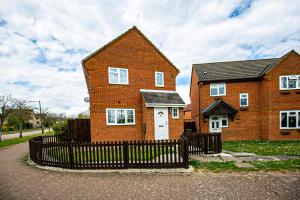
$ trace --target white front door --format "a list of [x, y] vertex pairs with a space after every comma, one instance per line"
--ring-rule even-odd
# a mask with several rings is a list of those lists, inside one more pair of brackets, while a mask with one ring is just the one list
[[210, 116], [209, 119], [209, 129], [210, 129], [209, 131], [210, 133], [221, 132], [221, 121], [219, 116]]
[[154, 108], [154, 126], [155, 136], [155, 140], [159, 140], [168, 139], [169, 137], [168, 120], [168, 108]]

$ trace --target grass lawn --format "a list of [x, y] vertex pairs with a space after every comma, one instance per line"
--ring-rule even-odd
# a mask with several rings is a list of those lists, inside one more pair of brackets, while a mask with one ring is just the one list
[[1, 142], [0, 143], [0, 148], [9, 146], [14, 145], [16, 144], [25, 142], [31, 139], [31, 138], [43, 135], [50, 135], [47, 133], [48, 134], [44, 133], [46, 134], [36, 134], [28, 136], [24, 136], [21, 138], [17, 138], [13, 139], [5, 140]]
[[204, 170], [216, 172], [232, 172], [253, 171], [299, 171], [300, 169], [300, 159], [291, 159], [293, 160], [275, 161], [263, 161], [249, 162], [255, 167], [253, 168], [240, 168], [235, 165], [233, 161], [223, 162], [206, 162], [208, 163], [201, 162], [194, 160], [190, 160], [190, 165], [192, 165], [195, 169], [200, 170]]
[[296, 141], [297, 140], [293, 141], [231, 141], [225, 142], [222, 146], [223, 149], [235, 152], [248, 152], [255, 153], [255, 154], [267, 156], [268, 155], [282, 155], [293, 156], [300, 155], [300, 140]]

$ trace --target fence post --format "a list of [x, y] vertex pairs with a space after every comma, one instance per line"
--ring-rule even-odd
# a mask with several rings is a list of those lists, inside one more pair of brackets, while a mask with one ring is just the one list
[[218, 136], [218, 148], [219, 152], [217, 153], [221, 153], [222, 151], [222, 140], [221, 133], [219, 133]]
[[128, 155], [128, 141], [123, 141], [123, 152], [124, 164], [124, 168], [127, 169], [128, 169], [129, 162]]
[[204, 154], [208, 154], [208, 140], [209, 134], [205, 134], [203, 135], [204, 143]]
[[190, 168], [189, 167], [189, 161], [188, 163], [189, 159], [189, 153], [188, 140], [189, 139], [185, 138], [183, 140], [184, 147], [183, 145], [184, 148], [183, 149], [184, 153], [183, 151], [184, 159], [184, 164], [186, 169]]
[[74, 168], [74, 164], [73, 153], [73, 149], [71, 145], [72, 145], [69, 141], [68, 143], [68, 147], [69, 155], [69, 159], [70, 163], [68, 164], [70, 164], [70, 168]]

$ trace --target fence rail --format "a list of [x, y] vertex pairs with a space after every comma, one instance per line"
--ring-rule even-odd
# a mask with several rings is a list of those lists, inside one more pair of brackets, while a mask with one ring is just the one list
[[65, 140], [64, 136], [59, 135], [57, 136], [41, 136], [33, 138], [29, 141], [30, 152], [30, 156], [33, 161], [41, 165], [74, 169], [115, 169], [138, 168], [188, 168], [188, 141], [185, 137], [178, 140], [144, 141], [129, 141], [86, 143], [72, 143]]
[[220, 153], [222, 152], [222, 148], [221, 133], [206, 133], [208, 134], [201, 133], [191, 132], [187, 132], [183, 134], [181, 138], [187, 138], [188, 140], [188, 149], [189, 155], [206, 154], [213, 154]]

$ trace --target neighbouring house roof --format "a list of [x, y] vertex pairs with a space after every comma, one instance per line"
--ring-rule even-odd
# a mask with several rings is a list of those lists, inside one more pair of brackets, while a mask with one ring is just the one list
[[260, 78], [262, 72], [267, 68], [272, 66], [278, 62], [279, 58], [274, 58], [270, 59], [249, 60], [241, 61], [236, 61], [220, 62], [212, 63], [194, 64], [193, 67], [200, 82], [201, 81], [216, 81], [223, 80], [246, 79]]
[[176, 91], [171, 91], [166, 92], [162, 91], [141, 91], [141, 93], [147, 107], [154, 107], [158, 106], [171, 107], [185, 107], [186, 105], [185, 103], [180, 96]]
[[227, 115], [234, 116], [238, 111], [233, 107], [224, 101], [225, 100], [220, 99], [213, 102], [208, 106], [204, 109], [203, 108], [202, 114], [203, 112], [204, 117], [206, 117], [210, 115]]
[[193, 64], [193, 68], [195, 71], [199, 81], [222, 81], [226, 80], [249, 79], [256, 79], [261, 77], [267, 73], [271, 70], [291, 53], [295, 53], [299, 55], [295, 50], [292, 50], [279, 58], [262, 59], [252, 60], [233, 61], [221, 62], [209, 63], [197, 64]]
[[162, 53], [145, 35], [135, 26], [133, 26], [133, 27], [129, 29], [117, 37], [100, 48], [92, 53], [82, 60], [82, 65], [86, 81], [88, 87], [89, 87], [88, 82], [87, 74], [87, 70], [84, 64], [84, 63], [98, 53], [104, 50], [112, 44], [120, 39], [128, 33], [134, 30], [136, 30], [151, 46], [167, 61], [179, 74], [180, 70]]
[[191, 111], [191, 105], [189, 103], [183, 110], [183, 112], [186, 112]]

